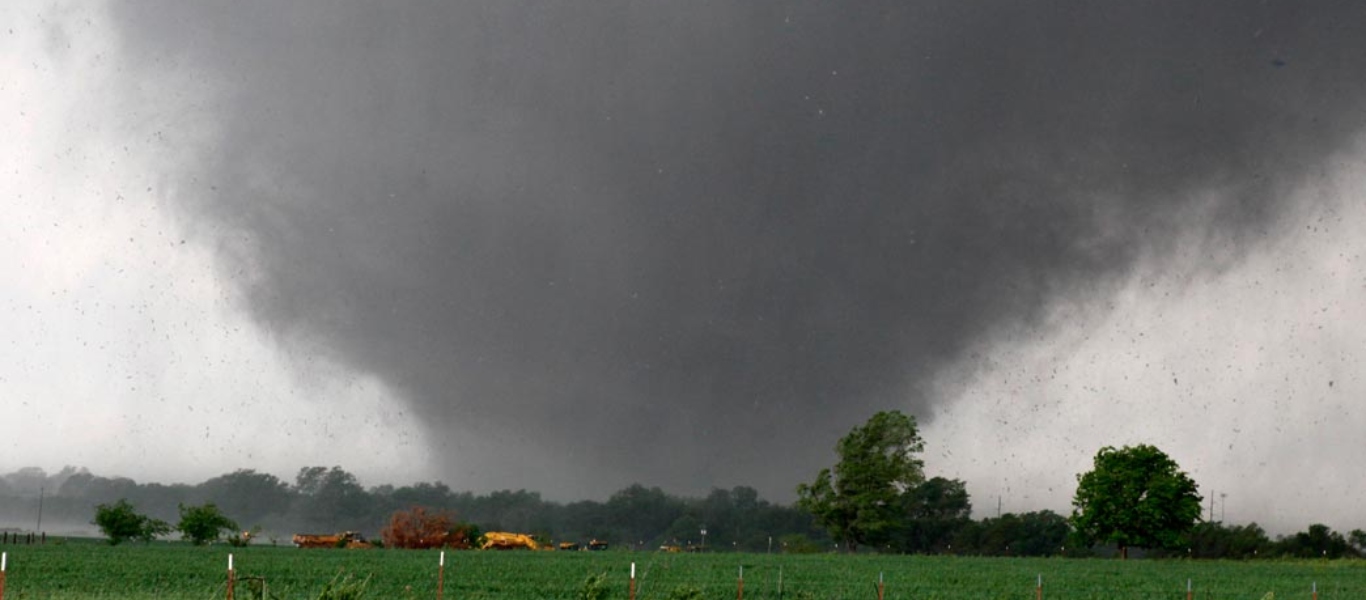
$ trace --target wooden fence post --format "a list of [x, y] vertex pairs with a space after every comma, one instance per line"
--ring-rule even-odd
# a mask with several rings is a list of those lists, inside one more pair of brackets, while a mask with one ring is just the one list
[[444, 592], [444, 551], [441, 551], [439, 559], [438, 581], [437, 594], [437, 599], [442, 600]]

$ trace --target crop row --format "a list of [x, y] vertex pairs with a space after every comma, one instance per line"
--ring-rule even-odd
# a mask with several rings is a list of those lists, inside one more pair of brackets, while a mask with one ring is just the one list
[[287, 598], [317, 598], [327, 584], [344, 579], [364, 583], [367, 598], [435, 598], [441, 568], [444, 598], [506, 600], [595, 597], [607, 600], [628, 600], [631, 565], [636, 565], [636, 600], [731, 599], [740, 595], [749, 600], [878, 600], [880, 579], [884, 600], [1033, 599], [1040, 591], [1048, 599], [1185, 598], [1188, 584], [1193, 598], [1258, 600], [1270, 592], [1279, 600], [1298, 598], [1327, 600], [1366, 597], [1366, 563], [1355, 561], [1226, 562], [1222, 561], [1142, 561], [846, 555], [717, 554], [701, 555], [634, 552], [450, 552], [442, 568], [437, 551], [361, 550], [302, 550], [284, 547], [198, 548], [177, 544], [113, 547], [97, 544], [68, 543], [10, 549], [4, 600], [67, 600], [105, 598], [207, 599], [225, 596], [228, 554], [234, 554], [237, 599], [260, 597]]

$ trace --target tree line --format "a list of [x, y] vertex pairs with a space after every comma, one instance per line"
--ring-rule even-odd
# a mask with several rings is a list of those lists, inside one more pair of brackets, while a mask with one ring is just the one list
[[914, 418], [895, 411], [883, 411], [853, 429], [836, 444], [837, 463], [820, 471], [813, 482], [798, 485], [799, 505], [851, 552], [862, 546], [897, 552], [949, 552], [994, 555], [1048, 556], [1052, 555], [1085, 556], [1113, 553], [1126, 558], [1132, 548], [1151, 556], [1182, 556], [1196, 558], [1316, 557], [1328, 558], [1366, 556], [1366, 533], [1358, 528], [1345, 536], [1317, 523], [1306, 531], [1272, 540], [1259, 525], [1227, 526], [1220, 522], [1201, 522], [1201, 500], [1196, 483], [1167, 455], [1152, 445], [1101, 448], [1095, 456], [1093, 470], [1078, 475], [1070, 518], [1046, 511], [970, 521], [971, 504], [963, 482], [940, 477], [926, 478], [920, 454], [925, 449]]
[[[530, 533], [544, 540], [569, 541], [605, 540], [617, 547], [652, 549], [667, 545], [692, 550], [808, 553], [847, 549], [801, 507], [764, 501], [753, 488], [714, 489], [705, 497], [683, 497], [637, 483], [617, 491], [603, 501], [587, 500], [564, 503], [549, 501], [536, 492], [503, 490], [484, 494], [456, 491], [441, 482], [420, 482], [404, 486], [383, 485], [365, 488], [354, 475], [338, 466], [301, 468], [292, 482], [250, 469], [237, 470], [196, 484], [139, 483], [124, 477], [102, 477], [72, 466], [52, 475], [31, 467], [0, 477], [0, 523], [34, 525], [40, 489], [44, 489], [43, 518], [48, 528], [93, 532], [98, 508], [117, 506], [146, 519], [123, 515], [129, 522], [163, 527], [136, 531], [129, 539], [141, 539], [143, 530], [160, 535], [171, 533], [184, 508], [210, 505], [241, 528], [261, 530], [254, 542], [288, 544], [293, 532], [328, 533], [353, 529], [374, 536], [399, 512], [417, 507], [450, 514], [458, 524], [469, 524], [481, 531], [514, 531]], [[1052, 544], [1063, 518], [1048, 511], [972, 522], [967, 493], [961, 482], [935, 478], [917, 491], [923, 502], [914, 520], [915, 526], [904, 531], [893, 546], [868, 550], [908, 552], [957, 552], [991, 554], [1041, 553]]]
[[418, 508], [448, 517], [464, 531], [512, 531], [532, 534], [544, 541], [605, 540], [618, 547], [652, 549], [663, 546], [712, 551], [787, 552], [853, 551], [1011, 556], [1085, 556], [1114, 553], [1125, 557], [1132, 547], [1150, 556], [1186, 556], [1199, 558], [1354, 557], [1366, 555], [1366, 533], [1358, 529], [1344, 535], [1318, 523], [1299, 533], [1272, 539], [1258, 524], [1236, 525], [1200, 521], [1200, 498], [1195, 484], [1168, 455], [1149, 445], [1099, 450], [1092, 470], [1079, 476], [1072, 514], [1065, 516], [1048, 510], [973, 520], [970, 497], [962, 480], [926, 476], [920, 455], [925, 447], [913, 417], [887, 410], [852, 430], [836, 445], [837, 464], [820, 471], [813, 482], [798, 485], [798, 502], [789, 506], [763, 500], [753, 488], [714, 489], [704, 497], [680, 497], [636, 483], [613, 493], [604, 501], [553, 502], [525, 489], [478, 494], [453, 490], [441, 481], [365, 488], [354, 475], [339, 467], [302, 467], [291, 482], [246, 468], [193, 484], [138, 483], [123, 477], [106, 478], [71, 466], [51, 475], [33, 467], [0, 476], [0, 524], [33, 523], [36, 506], [52, 528], [90, 530], [102, 510], [118, 506], [147, 527], [131, 539], [167, 535], [172, 519], [209, 507], [227, 523], [257, 531], [256, 543], [288, 543], [292, 533], [378, 532], [403, 512]]
[[101, 477], [74, 466], [50, 475], [31, 467], [0, 477], [0, 523], [34, 529], [41, 495], [43, 528], [90, 532], [98, 506], [125, 503], [151, 521], [174, 523], [184, 507], [211, 505], [242, 528], [261, 530], [255, 543], [287, 543], [294, 532], [327, 533], [354, 529], [375, 536], [397, 512], [419, 507], [444, 512], [483, 531], [513, 531], [529, 533], [546, 540], [607, 540], [620, 547], [653, 548], [663, 545], [700, 548], [755, 551], [823, 549], [828, 539], [808, 514], [798, 508], [766, 501], [752, 488], [715, 489], [702, 498], [672, 495], [659, 488], [635, 484], [612, 493], [605, 501], [587, 500], [563, 503], [543, 499], [538, 492], [502, 490], [484, 494], [453, 490], [442, 482], [420, 482], [403, 486], [363, 486], [355, 475], [340, 467], [301, 467], [292, 482], [250, 469], [237, 470], [196, 484], [139, 483], [125, 477]]

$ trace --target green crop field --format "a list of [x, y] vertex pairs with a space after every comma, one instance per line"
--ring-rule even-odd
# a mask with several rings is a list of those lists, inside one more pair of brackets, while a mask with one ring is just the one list
[[[460, 552], [446, 553], [444, 599], [570, 599], [627, 600], [631, 564], [635, 562], [639, 600], [728, 600], [737, 597], [742, 566], [744, 598], [758, 600], [877, 599], [879, 576], [883, 579], [885, 600], [1035, 599], [1037, 578], [1042, 578], [1044, 599], [1185, 599], [1188, 579], [1195, 598], [1263, 600], [1270, 591], [1275, 599], [1312, 599], [1314, 587], [1320, 600], [1366, 598], [1366, 561], [1228, 561], [979, 558], [859, 555], [675, 554], [618, 551], [600, 552]], [[227, 556], [232, 553], [238, 578], [235, 597], [241, 599], [264, 597], [288, 599], [319, 598], [330, 582], [365, 582], [363, 599], [436, 598], [439, 554], [435, 551], [371, 550], [302, 550], [289, 547], [201, 548], [168, 543], [109, 546], [96, 542], [70, 542], [0, 548], [9, 554], [3, 600], [151, 598], [203, 600], [226, 597]], [[604, 573], [600, 588], [593, 588], [587, 580]]]

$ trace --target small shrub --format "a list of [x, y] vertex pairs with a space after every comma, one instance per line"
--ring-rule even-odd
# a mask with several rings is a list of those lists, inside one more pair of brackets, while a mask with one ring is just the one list
[[587, 577], [575, 596], [575, 600], [605, 600], [609, 593], [606, 582], [607, 578], [606, 572]]
[[469, 549], [478, 535], [477, 529], [470, 525], [455, 522], [450, 513], [443, 511], [429, 513], [426, 508], [418, 506], [406, 511], [398, 511], [392, 514], [389, 523], [381, 532], [381, 538], [387, 547], [417, 549], [440, 548]]
[[233, 547], [244, 547], [250, 544], [252, 540], [260, 533], [261, 527], [258, 525], [247, 531], [240, 532], [233, 535], [227, 536], [226, 540], [229, 545]]
[[817, 543], [804, 534], [789, 534], [781, 537], [780, 541], [784, 552], [794, 554], [811, 554], [825, 552], [826, 546]]
[[362, 580], [357, 580], [347, 573], [338, 573], [323, 589], [317, 597], [317, 600], [354, 600], [364, 597], [370, 580], [369, 576]]
[[272, 592], [268, 592], [266, 582], [264, 577], [245, 577], [239, 579], [239, 594], [244, 591], [246, 595], [239, 595], [236, 597], [252, 600], [280, 600], [280, 596]]

